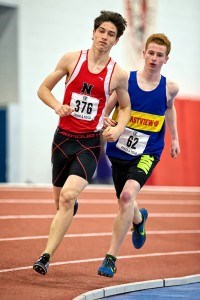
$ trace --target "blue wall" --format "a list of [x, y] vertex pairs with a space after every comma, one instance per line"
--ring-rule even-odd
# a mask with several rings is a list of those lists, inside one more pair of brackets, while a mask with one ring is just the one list
[[6, 128], [7, 122], [7, 113], [6, 109], [0, 108], [0, 182], [5, 182], [7, 181], [6, 174], [6, 159], [7, 141], [6, 132], [7, 132]]

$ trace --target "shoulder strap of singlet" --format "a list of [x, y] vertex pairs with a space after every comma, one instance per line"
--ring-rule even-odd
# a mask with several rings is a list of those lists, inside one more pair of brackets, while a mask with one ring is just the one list
[[83, 63], [87, 58], [87, 54], [88, 50], [81, 50], [81, 52], [79, 58], [75, 67], [73, 71], [69, 81], [67, 82], [66, 87], [75, 79], [78, 74]]
[[116, 62], [111, 58], [107, 66], [107, 73], [105, 79], [104, 88], [105, 86], [105, 91], [106, 99], [108, 99], [110, 95], [110, 84], [113, 72], [114, 72], [114, 69], [116, 65]]

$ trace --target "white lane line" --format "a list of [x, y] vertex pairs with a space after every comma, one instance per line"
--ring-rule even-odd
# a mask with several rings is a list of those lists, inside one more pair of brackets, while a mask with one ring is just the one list
[[[198, 200], [177, 200], [173, 199], [167, 200], [143, 200], [137, 199], [138, 203], [152, 205], [150, 204], [166, 205], [170, 204], [171, 205], [184, 205], [182, 206], [189, 205], [200, 205], [200, 201]], [[0, 199], [0, 204], [54, 204], [54, 200], [50, 199], [30, 199], [24, 198], [26, 199]], [[90, 199], [91, 200], [85, 199], [80, 199], [79, 202], [81, 204], [91, 204], [89, 205], [98, 204], [117, 204], [117, 200], [105, 199], [94, 199], [96, 200]]]
[[[150, 212], [149, 217], [154, 218], [198, 218], [200, 217], [200, 213], [151, 213]], [[47, 219], [52, 218], [55, 216], [53, 215], [7, 215], [3, 216], [0, 216], [0, 220], [19, 219]], [[107, 218], [115, 218], [116, 216], [116, 214], [78, 214], [73, 218], [78, 219], [83, 219], [85, 218], [90, 219], [94, 218], [98, 219]]]
[[[200, 234], [200, 230], [166, 230], [164, 231], [147, 231], [147, 235], [161, 235], [188, 234]], [[63, 237], [68, 238], [72, 238], [91, 237], [98, 237], [111, 236], [112, 234], [112, 232], [105, 232], [101, 233], [92, 233], [74, 234], [67, 234]], [[4, 238], [0, 238], [0, 242], [13, 241], [36, 240], [41, 239], [48, 239], [48, 235], [43, 235], [41, 236], [32, 236], [16, 237]], [[131, 235], [132, 233], [133, 232], [128, 232], [127, 235]]]
[[[27, 192], [27, 191], [40, 193], [41, 191], [46, 192], [52, 192], [52, 186], [51, 184], [33, 183], [34, 184], [18, 183], [15, 184], [11, 183], [0, 183], [0, 191], [4, 192], [5, 191], [9, 190], [10, 191], [23, 191]], [[147, 185], [142, 188], [141, 193], [151, 192], [153, 193], [162, 192], [160, 193], [178, 192], [182, 193], [189, 192], [200, 193], [200, 187], [198, 186], [155, 186]], [[107, 185], [109, 184], [89, 184], [84, 191], [85, 192], [96, 192], [98, 193], [100, 189], [101, 191], [102, 192], [114, 192], [114, 188], [113, 184]]]
[[[26, 199], [2, 199], [0, 200], [0, 204], [53, 204], [55, 203], [54, 200], [50, 199], [30, 199], [24, 198]], [[80, 200], [79, 201], [80, 203]]]
[[[200, 250], [197, 250], [193, 251], [188, 251], [170, 252], [156, 253], [152, 253], [133, 255], [120, 256], [119, 255], [118, 260], [123, 259], [145, 258], [151, 257], [166, 256], [187, 255], [200, 254]], [[51, 263], [51, 267], [54, 266], [64, 265], [73, 264], [88, 263], [93, 262], [102, 261], [103, 257], [99, 258], [98, 258], [79, 260], [67, 261], [63, 262], [59, 262]], [[7, 269], [2, 269], [1, 268], [0, 273], [12, 272], [15, 271], [19, 271], [23, 270], [32, 269], [32, 266], [25, 266], [27, 267], [22, 267]]]

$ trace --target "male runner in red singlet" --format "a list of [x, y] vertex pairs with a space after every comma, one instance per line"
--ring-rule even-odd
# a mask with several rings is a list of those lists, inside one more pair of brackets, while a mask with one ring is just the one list
[[[49, 238], [46, 247], [38, 260], [34, 263], [33, 268], [36, 272], [45, 275], [49, 265], [50, 259], [61, 242], [72, 221], [73, 216], [77, 210], [77, 198], [81, 191], [85, 188], [92, 178], [96, 168], [100, 152], [100, 132], [103, 127], [103, 121], [105, 106], [110, 94], [115, 91], [118, 96], [120, 109], [119, 110], [118, 123], [115, 127], [109, 126], [104, 131], [104, 138], [108, 141], [116, 141], [123, 131], [130, 118], [130, 98], [127, 90], [128, 86], [128, 74], [118, 66], [109, 56], [111, 48], [116, 45], [120, 37], [123, 33], [127, 24], [125, 19], [118, 13], [107, 11], [101, 11], [101, 14], [94, 20], [93, 40], [92, 47], [88, 50], [81, 51], [65, 54], [61, 59], [55, 69], [43, 82], [38, 91], [39, 98], [48, 106], [54, 110], [56, 114], [60, 117], [58, 127], [55, 133], [52, 148], [52, 163], [53, 167], [52, 176], [55, 201], [58, 210], [51, 224]], [[51, 92], [54, 86], [66, 75], [66, 87], [62, 105], [54, 96]]]

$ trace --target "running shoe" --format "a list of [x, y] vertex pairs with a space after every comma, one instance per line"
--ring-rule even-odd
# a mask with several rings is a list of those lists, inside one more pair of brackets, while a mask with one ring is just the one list
[[37, 272], [43, 275], [45, 275], [47, 272], [47, 270], [49, 266], [50, 255], [48, 253], [44, 253], [33, 265], [33, 269]]
[[113, 256], [106, 254], [106, 256], [104, 260], [103, 261], [102, 265], [98, 270], [98, 275], [112, 278], [116, 272], [117, 270], [116, 265], [115, 267], [116, 258]]
[[74, 211], [73, 216], [75, 216], [78, 210], [78, 204], [79, 206], [78, 201], [76, 198], [74, 206]]
[[142, 222], [139, 224], [134, 224], [133, 222], [132, 235], [132, 242], [134, 246], [136, 249], [140, 249], [144, 244], [146, 240], [146, 237], [145, 224], [148, 217], [148, 212], [145, 208], [141, 208], [140, 211], [142, 215]]

